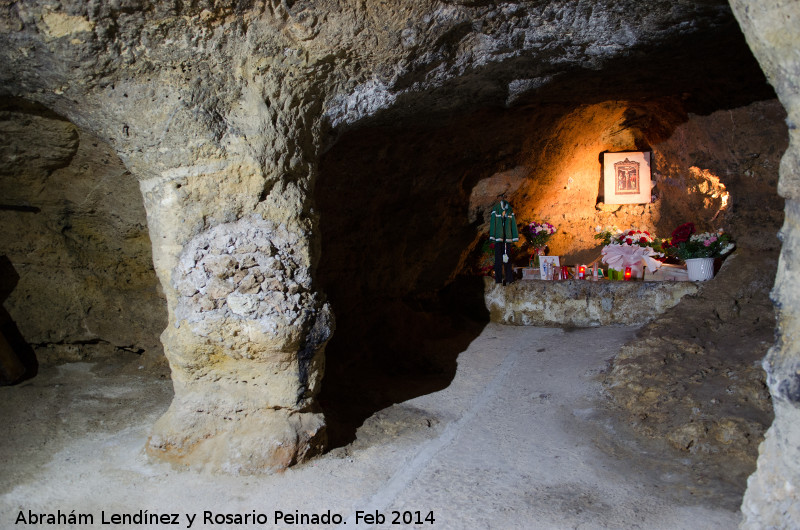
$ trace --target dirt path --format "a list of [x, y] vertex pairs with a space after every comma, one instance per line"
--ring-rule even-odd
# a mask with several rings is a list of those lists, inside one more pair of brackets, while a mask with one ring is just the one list
[[[355, 443], [273, 477], [229, 477], [171, 470], [167, 465], [147, 463], [142, 451], [149, 427], [169, 403], [170, 382], [136, 370], [134, 364], [121, 371], [113, 365], [78, 363], [43, 370], [39, 377], [21, 386], [0, 389], [3, 401], [0, 457], [4, 472], [0, 476], [0, 528], [12, 528], [21, 512], [29, 520], [29, 513], [92, 515], [93, 525], [30, 525], [26, 527], [75, 528], [187, 528], [193, 516], [192, 528], [455, 528], [669, 528], [734, 528], [739, 523], [738, 499], [728, 491], [705, 489], [690, 482], [688, 462], [671, 457], [658, 446], [645, 447], [628, 437], [605, 408], [597, 375], [635, 329], [602, 328], [571, 331], [489, 325], [459, 358], [457, 375], [449, 388], [383, 409], [364, 423]], [[123, 521], [160, 514], [177, 514], [179, 524], [111, 524], [115, 513]], [[339, 514], [331, 524], [289, 524], [286, 516], [276, 522], [276, 511], [293, 516]], [[386, 517], [380, 525], [364, 516], [379, 513]], [[235, 524], [236, 516], [268, 522]]]

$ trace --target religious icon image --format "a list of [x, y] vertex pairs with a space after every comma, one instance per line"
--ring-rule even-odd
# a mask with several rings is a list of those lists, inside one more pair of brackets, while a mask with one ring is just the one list
[[602, 153], [602, 170], [604, 195], [602, 200], [607, 204], [642, 204], [651, 202], [651, 152], [647, 151], [612, 152]]
[[616, 194], [639, 194], [640, 190], [639, 167], [640, 163], [631, 161], [626, 157], [624, 161], [614, 163], [614, 170], [616, 177]]

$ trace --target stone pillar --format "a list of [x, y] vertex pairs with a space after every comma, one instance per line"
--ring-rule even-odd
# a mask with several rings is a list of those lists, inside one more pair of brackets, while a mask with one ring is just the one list
[[[1, 93], [37, 101], [108, 142], [140, 184], [147, 216], [155, 269], [167, 299], [169, 320], [161, 339], [172, 371], [176, 398], [155, 426], [147, 447], [148, 454], [180, 465], [234, 473], [268, 472], [284, 468], [321, 449], [325, 442], [324, 419], [314, 402], [323, 370], [323, 347], [333, 331], [331, 312], [311, 283], [319, 247], [313, 234], [317, 223], [308, 197], [321, 144], [319, 127], [325, 95], [316, 84], [328, 69], [312, 64], [309, 53], [296, 44], [317, 35], [291, 16], [284, 2], [270, 2], [251, 9], [163, 2], [146, 3], [135, 9], [123, 9], [114, 2], [61, 2], [0, 3]], [[317, 18], [306, 16], [306, 25], [315, 26]]]
[[800, 138], [798, 131], [800, 120], [800, 36], [797, 29], [800, 18], [800, 3], [775, 0], [752, 2], [745, 0], [731, 0], [732, 7], [750, 46], [787, 112], [790, 144], [781, 162], [779, 192], [786, 200], [784, 226], [782, 230], [783, 247], [772, 297], [778, 308], [778, 339], [763, 362], [775, 410], [775, 419], [761, 446], [756, 472], [750, 477], [742, 506], [744, 517], [742, 528], [797, 528], [800, 524], [800, 346], [796, 339], [800, 331]]
[[147, 447], [149, 454], [169, 461], [212, 470], [239, 473], [269, 472], [282, 469], [320, 450], [324, 444], [324, 419], [313, 403], [323, 370], [323, 347], [332, 332], [332, 320], [326, 305], [321, 305], [311, 287], [308, 235], [294, 226], [266, 219], [258, 212], [231, 222], [219, 224], [201, 232], [184, 245], [170, 276], [171, 322], [161, 337], [172, 369], [175, 397], [167, 413], [157, 422]]
[[[307, 191], [315, 169], [316, 147], [314, 128], [314, 106], [295, 99], [292, 91], [281, 91], [279, 81], [272, 82], [273, 92], [259, 84], [243, 88], [238, 100], [195, 99], [202, 112], [178, 104], [173, 112], [154, 110], [148, 122], [166, 122], [169, 134], [161, 138], [161, 147], [156, 153], [129, 151], [129, 166], [147, 172], [139, 181], [147, 212], [156, 270], [169, 304], [169, 323], [161, 338], [171, 367], [175, 396], [169, 410], [155, 425], [147, 446], [148, 455], [189, 467], [240, 474], [271, 472], [285, 468], [321, 450], [325, 442], [324, 418], [314, 403], [324, 366], [324, 346], [333, 331], [332, 313], [311, 284], [316, 255], [313, 232], [315, 225]], [[139, 93], [134, 86], [126, 87], [128, 95]], [[210, 120], [192, 119], [198, 116], [219, 116]]]

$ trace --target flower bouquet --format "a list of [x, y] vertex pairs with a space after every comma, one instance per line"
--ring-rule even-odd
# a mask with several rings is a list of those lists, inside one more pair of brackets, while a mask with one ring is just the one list
[[724, 233], [721, 229], [716, 232], [707, 232], [696, 234], [693, 223], [686, 223], [675, 230], [669, 243], [670, 253], [682, 260], [701, 258], [715, 258], [724, 256], [731, 252], [735, 246], [728, 234]]
[[599, 226], [595, 226], [595, 232], [597, 232], [593, 238], [600, 240], [604, 246], [612, 243], [612, 240], [616, 240], [623, 231], [615, 225], [603, 227]]
[[601, 260], [609, 266], [609, 279], [622, 279], [623, 272], [626, 268], [630, 268], [632, 277], [641, 278], [643, 274], [643, 262], [652, 270], [658, 269], [662, 264], [655, 259], [661, 256], [661, 240], [648, 231], [631, 229], [624, 231], [615, 226], [603, 228], [598, 226], [594, 229], [597, 233], [594, 237], [603, 241], [604, 246]]
[[653, 235], [649, 231], [631, 229], [624, 231], [615, 226], [603, 228], [599, 226], [595, 228], [596, 233], [594, 238], [602, 240], [604, 246], [612, 244], [647, 247], [652, 248], [658, 252], [661, 251], [661, 244], [662, 240]]
[[538, 266], [538, 256], [547, 254], [545, 250], [549, 239], [557, 230], [552, 224], [545, 222], [540, 223], [535, 221], [528, 224], [524, 232], [526, 236], [529, 246], [532, 247], [532, 261], [534, 266]]
[[664, 243], [665, 252], [686, 262], [690, 280], [697, 281], [707, 280], [713, 278], [713, 260], [727, 255], [736, 247], [730, 236], [721, 229], [716, 232], [707, 232], [696, 234], [694, 223], [685, 223], [674, 230], [671, 239]]

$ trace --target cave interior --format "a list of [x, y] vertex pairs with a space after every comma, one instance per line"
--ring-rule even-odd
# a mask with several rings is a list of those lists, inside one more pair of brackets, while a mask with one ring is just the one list
[[[336, 316], [336, 331], [325, 350], [326, 368], [319, 400], [326, 417], [330, 448], [352, 443], [363, 420], [386, 406], [447, 387], [456, 372], [458, 354], [481, 332], [489, 317], [483, 302], [484, 285], [475, 268], [490, 209], [502, 192], [516, 208], [518, 222], [551, 221], [559, 230], [550, 242], [551, 252], [571, 263], [591, 261], [600, 253], [594, 227], [610, 225], [648, 229], [665, 238], [680, 223], [693, 221], [701, 231], [723, 228], [732, 235], [744, 260], [758, 253], [767, 265], [745, 268], [729, 288], [763, 275], [758, 300], [766, 300], [777, 266], [784, 204], [777, 193], [779, 161], [789, 142], [784, 111], [732, 16], [729, 24], [655, 46], [644, 45], [598, 67], [556, 69], [545, 84], [507, 91], [515, 72], [533, 68], [523, 56], [515, 64], [485, 65], [427, 92], [401, 95], [392, 105], [346, 126], [329, 127], [313, 187], [313, 203], [319, 218], [319, 259], [314, 272], [315, 286], [326, 295]], [[18, 356], [23, 367], [3, 360], [5, 384], [36, 375], [36, 363], [50, 364], [135, 353], [152, 366], [166, 366], [158, 336], [167, 325], [166, 302], [153, 268], [147, 222], [138, 184], [109, 144], [41, 104], [8, 95], [0, 102], [0, 220], [5, 228], [0, 243], [0, 255], [4, 256], [3, 313], [4, 360]], [[653, 152], [653, 203], [613, 206], [602, 203], [600, 153], [639, 150]], [[762, 314], [745, 365], [766, 354], [761, 338], [772, 339], [775, 318]], [[756, 443], [743, 458], [754, 468]], [[696, 311], [715, 311], [711, 302]]]
[[[456, 357], [488, 320], [477, 263], [488, 229], [489, 212], [502, 192], [513, 205], [519, 226], [532, 221], [549, 221], [559, 229], [549, 243], [550, 252], [570, 264], [590, 262], [599, 256], [600, 246], [594, 236], [597, 225], [643, 229], [665, 238], [683, 222], [694, 222], [699, 231], [723, 228], [732, 234], [742, 252], [767, 252], [777, 259], [783, 202], [777, 195], [777, 166], [788, 142], [784, 112], [736, 26], [725, 31], [701, 35], [664, 49], [643, 50], [600, 70], [578, 69], [562, 74], [544, 88], [500, 106], [479, 105], [465, 109], [437, 111], [436, 101], [449, 93], [431, 94], [423, 104], [424, 112], [407, 114], [402, 103], [338, 136], [322, 158], [315, 194], [323, 229], [319, 282], [337, 309], [337, 332], [326, 348], [328, 364], [321, 400], [333, 421], [330, 433], [333, 445], [352, 441], [357, 426], [376, 409], [446, 386], [456, 370]], [[653, 152], [653, 202], [645, 205], [603, 205], [600, 153], [637, 150]], [[739, 119], [758, 126], [736, 136], [733, 111], [747, 113]], [[515, 256], [516, 265], [527, 265], [528, 255], [522, 251]], [[730, 193], [730, 204], [722, 204], [724, 194]]]

